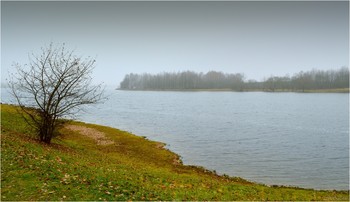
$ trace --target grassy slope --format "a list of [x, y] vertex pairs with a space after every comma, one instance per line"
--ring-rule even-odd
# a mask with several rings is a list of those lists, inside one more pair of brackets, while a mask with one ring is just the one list
[[121, 200], [349, 200], [349, 192], [319, 191], [281, 187], [270, 187], [251, 183], [239, 178], [231, 178], [220, 176], [200, 168], [191, 166], [185, 166], [177, 162], [178, 156], [170, 151], [162, 148], [160, 143], [152, 141], [112, 128], [76, 122], [70, 123], [93, 128], [103, 132], [116, 142], [112, 145], [104, 146], [96, 145], [92, 139], [65, 129], [61, 129], [62, 136], [54, 140], [51, 145], [43, 145], [32, 138], [32, 134], [13, 106], [1, 105], [1, 200]]

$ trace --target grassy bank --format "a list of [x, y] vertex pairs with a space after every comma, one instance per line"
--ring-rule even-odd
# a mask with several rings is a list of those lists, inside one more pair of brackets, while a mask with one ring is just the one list
[[[307, 189], [280, 187], [271, 187], [259, 184], [251, 183], [240, 178], [221, 176], [198, 167], [182, 165], [177, 155], [163, 148], [161, 143], [148, 140], [114, 128], [76, 122], [68, 122], [59, 130], [63, 135], [55, 139], [51, 145], [47, 145], [40, 143], [34, 139], [31, 130], [21, 118], [14, 106], [1, 105], [1, 201], [36, 200], [332, 200], [349, 200], [349, 191], [318, 191]], [[103, 134], [105, 139], [101, 142], [99, 138], [87, 135]]]

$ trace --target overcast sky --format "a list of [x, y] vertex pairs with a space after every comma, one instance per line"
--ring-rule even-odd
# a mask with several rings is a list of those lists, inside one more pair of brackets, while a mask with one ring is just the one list
[[127, 73], [144, 73], [175, 72], [185, 70], [192, 70], [198, 72], [213, 70], [229, 73], [244, 73], [248, 79], [260, 80], [271, 75], [280, 76], [314, 68], [321, 69], [337, 69], [343, 66], [349, 66], [349, 2], [193, 2], [7, 2], [1, 1], [1, 8], [1, 78], [3, 82], [6, 78], [13, 62], [27, 63], [29, 52], [39, 52], [41, 47], [53, 43], [66, 43], [68, 48], [75, 49], [78, 55], [96, 57], [97, 63], [93, 76], [96, 83], [102, 82], [117, 86]]

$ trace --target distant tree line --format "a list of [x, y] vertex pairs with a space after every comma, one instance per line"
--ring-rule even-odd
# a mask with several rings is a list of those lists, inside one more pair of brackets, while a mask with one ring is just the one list
[[231, 74], [214, 71], [210, 71], [206, 73], [198, 73], [191, 71], [187, 71], [172, 73], [166, 72], [153, 75], [148, 73], [140, 74], [127, 74], [120, 84], [120, 89], [127, 90], [189, 90], [212, 89], [222, 89], [238, 91], [260, 90], [265, 91], [301, 91], [317, 89], [349, 88], [349, 70], [347, 67], [343, 67], [337, 70], [313, 70], [304, 72], [302, 71], [291, 76], [287, 75], [282, 77], [276, 76], [270, 76], [263, 81], [245, 80], [244, 74], [240, 73]]
[[304, 72], [302, 71], [293, 75], [292, 77], [287, 76], [279, 77], [275, 76], [271, 76], [263, 81], [261, 86], [260, 86], [263, 90], [268, 91], [282, 90], [291, 91], [300, 91], [322, 89], [349, 88], [349, 70], [347, 67], [343, 67], [337, 70], [320, 70], [312, 69], [314, 70]]
[[242, 90], [244, 82], [244, 75], [239, 73], [235, 74], [225, 74], [221, 72], [211, 71], [205, 74], [203, 73], [198, 73], [191, 71], [183, 71], [185, 72], [169, 73], [161, 73], [153, 75], [147, 73], [141, 74], [127, 74], [124, 79], [120, 84], [120, 89], [137, 90], [147, 90], [151, 89], [160, 90], [167, 90], [198, 89], [225, 89]]

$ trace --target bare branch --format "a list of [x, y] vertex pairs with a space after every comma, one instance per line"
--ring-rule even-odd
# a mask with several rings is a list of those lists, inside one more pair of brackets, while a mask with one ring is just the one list
[[[22, 66], [16, 64], [17, 74], [13, 76], [9, 83], [11, 87], [13, 95], [25, 113], [25, 118], [36, 129], [41, 141], [50, 142], [57, 123], [57, 118], [70, 116], [80, 111], [82, 105], [93, 104], [102, 100], [103, 91], [100, 85], [92, 86], [90, 74], [94, 68], [95, 60], [89, 58], [83, 59], [74, 55], [73, 51], [67, 51], [64, 46], [55, 47], [51, 43], [48, 47], [40, 49], [43, 51], [38, 55], [32, 54], [28, 65]], [[30, 108], [36, 108], [35, 113]]]

